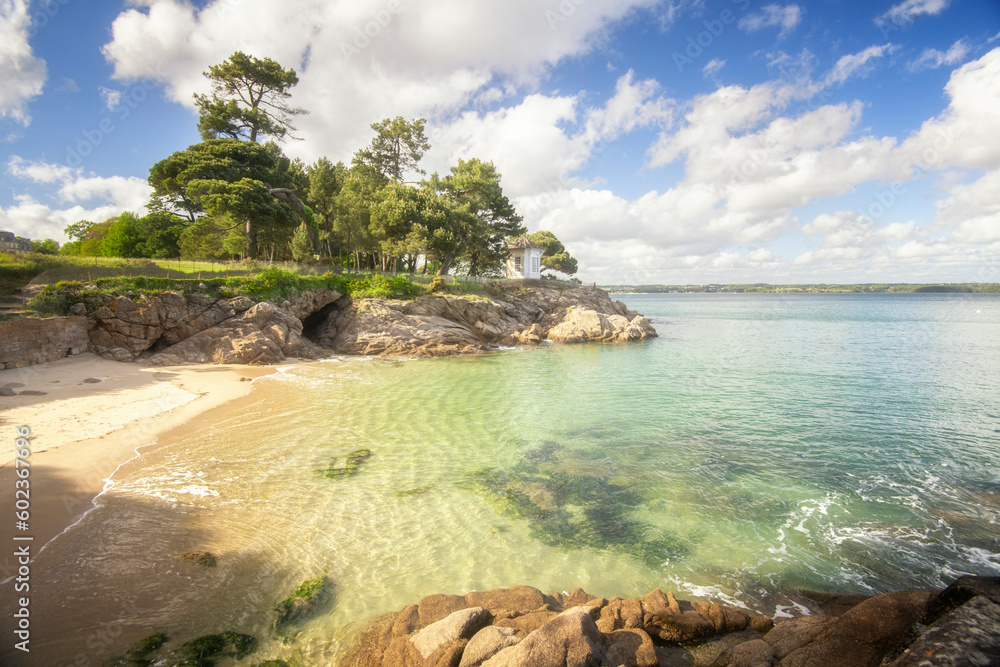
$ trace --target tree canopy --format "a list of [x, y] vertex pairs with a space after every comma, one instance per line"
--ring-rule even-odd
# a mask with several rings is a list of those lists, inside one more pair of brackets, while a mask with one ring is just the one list
[[401, 117], [379, 121], [370, 126], [377, 133], [369, 147], [358, 151], [354, 157], [353, 166], [368, 170], [384, 178], [401, 184], [404, 180], [404, 174], [410, 172], [425, 173], [417, 167], [423, 155], [430, 147], [424, 132], [425, 118], [408, 121]]
[[[171, 154], [151, 167], [148, 179], [153, 191], [145, 218], [127, 212], [97, 225], [83, 220], [65, 229], [73, 241], [65, 245], [62, 252], [127, 257], [256, 258], [264, 254], [274, 259], [310, 262], [320, 253], [333, 262], [365, 269], [416, 271], [421, 260], [425, 271], [464, 271], [471, 275], [501, 275], [508, 251], [507, 238], [525, 233], [521, 218], [501, 187], [501, 176], [493, 163], [474, 158], [461, 160], [443, 177], [435, 173], [419, 183], [409, 179], [424, 173], [419, 163], [429, 148], [424, 119], [386, 118], [371, 125], [374, 135], [368, 145], [355, 153], [349, 167], [322, 157], [310, 165], [286, 156], [276, 141], [290, 135], [293, 117], [306, 111], [289, 106], [290, 90], [299, 81], [294, 70], [282, 68], [277, 62], [237, 52], [205, 73], [214, 87], [211, 95], [196, 95], [203, 141]], [[555, 238], [548, 267], [566, 272], [575, 271], [575, 263]]]
[[270, 136], [280, 140], [296, 129], [291, 119], [308, 111], [288, 105], [291, 95], [288, 91], [299, 82], [294, 69], [286, 69], [270, 58], [259, 59], [238, 51], [221, 64], [212, 66], [203, 74], [213, 83], [212, 95], [194, 95], [199, 112], [199, 129], [204, 140], [219, 138], [246, 139], [256, 143], [260, 137]]
[[238, 225], [244, 226], [244, 256], [252, 259], [257, 256], [258, 234], [269, 235], [274, 243], [274, 232], [292, 232], [299, 221], [297, 211], [271, 196], [272, 187], [288, 187], [295, 177], [289, 161], [276, 158], [274, 148], [232, 139], [216, 139], [194, 145], [183, 151], [177, 152], [152, 167], [149, 182], [158, 198], [188, 200], [213, 217], [228, 215]]
[[570, 255], [564, 246], [552, 232], [543, 230], [526, 236], [529, 240], [545, 249], [544, 253], [541, 259], [541, 269], [546, 270], [553, 270], [569, 275], [575, 274], [578, 269], [577, 260]]

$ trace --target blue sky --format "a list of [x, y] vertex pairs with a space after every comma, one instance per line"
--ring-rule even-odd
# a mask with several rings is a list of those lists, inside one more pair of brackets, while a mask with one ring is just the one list
[[62, 228], [81, 219], [99, 221], [125, 210], [140, 211], [150, 192], [144, 180], [152, 163], [199, 140], [191, 95], [208, 89], [202, 71], [238, 50], [274, 59], [300, 73], [292, 102], [311, 111], [299, 121], [298, 141], [285, 142], [285, 151], [310, 163], [321, 156], [346, 161], [371, 139], [370, 122], [397, 115], [427, 118], [431, 146], [422, 167], [443, 173], [460, 158], [492, 159], [529, 230], [553, 230], [580, 261], [582, 279], [608, 283], [804, 282], [1000, 282], [1000, 4], [994, 0], [755, 2], [748, 0], [331, 0], [285, 0], [278, 11], [267, 0], [132, 0], [128, 2], [7, 0], [0, 5], [0, 227], [33, 238], [64, 239]]

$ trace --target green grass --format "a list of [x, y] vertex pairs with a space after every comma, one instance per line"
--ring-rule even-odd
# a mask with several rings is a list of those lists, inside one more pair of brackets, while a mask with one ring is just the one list
[[414, 284], [404, 275], [391, 278], [380, 275], [354, 276], [330, 273], [306, 276], [300, 275], [276, 268], [268, 268], [254, 275], [224, 278], [198, 279], [183, 279], [145, 276], [100, 278], [87, 283], [79, 281], [65, 281], [45, 286], [29, 304], [29, 308], [42, 315], [66, 315], [74, 304], [83, 302], [89, 313], [117, 297], [127, 294], [153, 296], [169, 291], [188, 295], [199, 292], [218, 299], [245, 296], [257, 301], [273, 301], [279, 303], [297, 294], [313, 289], [333, 289], [343, 294], [359, 298], [405, 299], [428, 293], [425, 286]]

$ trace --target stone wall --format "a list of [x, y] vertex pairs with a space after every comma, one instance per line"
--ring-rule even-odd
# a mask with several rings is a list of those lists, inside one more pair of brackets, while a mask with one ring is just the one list
[[22, 318], [5, 321], [0, 321], [0, 369], [21, 368], [36, 364], [58, 360], [70, 355], [76, 355], [89, 351], [89, 345], [87, 317], [74, 317], [48, 318]]

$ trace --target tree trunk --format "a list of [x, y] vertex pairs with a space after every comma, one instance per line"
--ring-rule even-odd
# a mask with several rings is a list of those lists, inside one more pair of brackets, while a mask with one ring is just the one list
[[246, 240], [245, 247], [245, 255], [248, 260], [255, 260], [257, 252], [254, 226], [251, 219], [247, 218], [245, 225]]
[[455, 259], [454, 253], [450, 253], [445, 256], [442, 262], [442, 264], [437, 273], [437, 275], [441, 276], [445, 276], [449, 273], [451, 266]]

